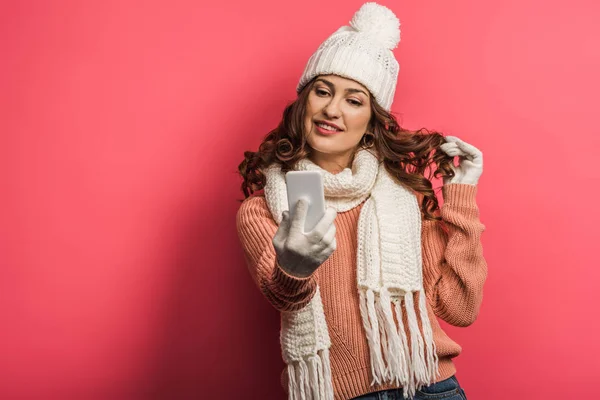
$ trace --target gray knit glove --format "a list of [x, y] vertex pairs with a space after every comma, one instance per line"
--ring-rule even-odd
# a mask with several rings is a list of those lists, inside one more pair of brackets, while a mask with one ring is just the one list
[[293, 276], [304, 278], [310, 276], [333, 252], [337, 246], [335, 237], [336, 229], [334, 222], [338, 211], [328, 206], [323, 217], [311, 231], [304, 233], [303, 229], [308, 208], [308, 202], [302, 199], [297, 202], [293, 218], [290, 222], [289, 211], [283, 211], [282, 220], [272, 241], [276, 252], [278, 262], [283, 270]]

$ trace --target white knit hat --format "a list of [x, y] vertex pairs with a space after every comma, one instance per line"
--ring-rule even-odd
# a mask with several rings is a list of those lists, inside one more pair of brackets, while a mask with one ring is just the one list
[[390, 111], [395, 91], [399, 69], [399, 65], [392, 51], [400, 41], [400, 21], [390, 9], [374, 2], [367, 2], [355, 13], [350, 22], [350, 26], [342, 26], [324, 41], [310, 58], [297, 86], [297, 94], [312, 79], [318, 75], [334, 74], [357, 81], [365, 86], [373, 95], [378, 103], [386, 110]]

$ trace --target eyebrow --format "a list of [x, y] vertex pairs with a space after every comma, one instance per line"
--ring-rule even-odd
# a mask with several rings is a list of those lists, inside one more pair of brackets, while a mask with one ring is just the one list
[[[320, 81], [324, 83], [332, 90], [334, 90], [334, 84], [331, 82], [323, 78], [320, 78], [315, 81], [316, 82]], [[368, 94], [364, 91], [360, 89], [352, 88], [349, 88], [345, 89], [345, 92], [351, 93], [355, 93], [359, 92], [365, 94], [368, 98]]]

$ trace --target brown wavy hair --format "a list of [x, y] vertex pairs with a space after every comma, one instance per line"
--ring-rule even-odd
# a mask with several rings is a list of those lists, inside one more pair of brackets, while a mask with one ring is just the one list
[[[362, 148], [370, 149], [375, 147], [380, 162], [384, 162], [386, 169], [393, 177], [413, 190], [422, 200], [421, 205], [422, 217], [429, 220], [441, 220], [438, 201], [431, 182], [431, 170], [434, 177], [454, 177], [454, 172], [451, 167], [454, 158], [446, 154], [438, 147], [446, 141], [441, 133], [423, 128], [416, 131], [401, 128], [394, 115], [387, 111], [378, 104], [373, 96], [369, 92], [372, 115], [369, 125], [371, 134], [364, 135], [354, 154]], [[278, 126], [267, 134], [256, 152], [244, 151], [244, 160], [238, 165], [238, 170], [243, 179], [241, 189], [246, 199], [256, 191], [264, 189], [266, 178], [262, 171], [274, 162], [281, 164], [281, 168], [284, 173], [294, 169], [296, 162], [310, 155], [311, 149], [306, 140], [304, 125], [307, 98], [315, 82], [316, 76], [301, 90], [296, 100], [285, 107], [282, 119]], [[429, 171], [429, 177], [424, 176]]]

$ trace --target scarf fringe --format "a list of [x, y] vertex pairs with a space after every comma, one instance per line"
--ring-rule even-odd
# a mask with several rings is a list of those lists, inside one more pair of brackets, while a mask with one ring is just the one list
[[[425, 304], [425, 297], [423, 291], [419, 291], [419, 315], [423, 323], [423, 333], [420, 331], [412, 292], [408, 292], [401, 298], [390, 299], [390, 295], [387, 289], [383, 288], [377, 296], [372, 289], [364, 289], [360, 291], [360, 302], [362, 319], [370, 351], [371, 370], [373, 377], [371, 385], [389, 383], [397, 384], [403, 386], [403, 396], [407, 398], [415, 395], [417, 388], [433, 383], [439, 374], [438, 367], [438, 360]], [[410, 339], [410, 347], [403, 320], [403, 315], [407, 316]], [[392, 302], [398, 323], [396, 324], [392, 310]]]
[[402, 353], [406, 363], [402, 364], [405, 369], [404, 373], [405, 379], [402, 383], [404, 390], [404, 398], [408, 395], [414, 395], [415, 390], [412, 384], [413, 380], [413, 371], [411, 367], [410, 353], [408, 341], [403, 320], [403, 315], [402, 310], [401, 303], [399, 299], [394, 299], [394, 309], [397, 321], [398, 321], [398, 329], [402, 346]]
[[317, 352], [317, 355], [312, 355], [307, 358], [288, 364], [288, 388], [290, 400], [333, 400], [334, 396], [330, 366], [329, 349], [324, 349]]
[[360, 307], [363, 324], [369, 346], [371, 363], [370, 363], [373, 379], [371, 386], [382, 383], [382, 379], [385, 375], [385, 364], [382, 357], [378, 321], [374, 304], [374, 292], [370, 289], [365, 292], [361, 291], [360, 294]]
[[419, 292], [419, 311], [422, 322], [427, 350], [427, 366], [435, 366], [435, 368], [427, 368], [427, 380], [428, 384], [434, 383], [440, 375], [440, 373], [437, 367], [439, 359], [438, 359], [435, 342], [433, 339], [433, 334], [429, 317], [427, 312], [426, 303], [426, 299], [424, 291]]
[[409, 382], [408, 369], [408, 361], [406, 357], [407, 353], [402, 344], [402, 340], [395, 324], [391, 306], [392, 304], [387, 290], [380, 291], [380, 300], [378, 309], [380, 320], [384, 321], [385, 327], [385, 339], [382, 334], [384, 355], [388, 365], [386, 379], [393, 382], [398, 385], [405, 385]]

